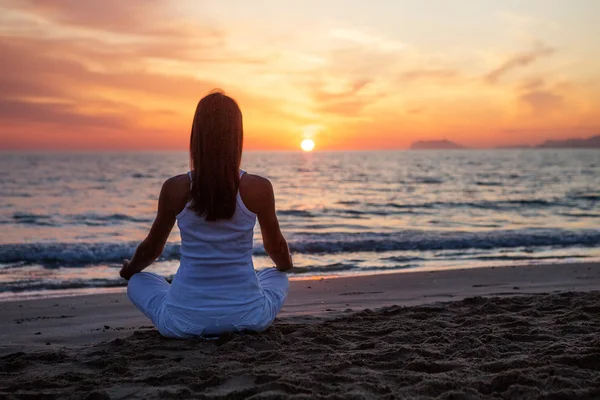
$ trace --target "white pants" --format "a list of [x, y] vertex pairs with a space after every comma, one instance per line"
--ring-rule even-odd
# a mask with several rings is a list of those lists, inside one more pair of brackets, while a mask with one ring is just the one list
[[265, 296], [266, 305], [259, 310], [251, 310], [252, 315], [245, 315], [241, 321], [237, 316], [229, 322], [227, 316], [215, 320], [215, 324], [207, 324], [199, 329], [190, 330], [183, 328], [174, 321], [174, 316], [170, 315], [165, 306], [166, 298], [171, 285], [164, 278], [154, 273], [144, 272], [138, 273], [132, 276], [128, 283], [127, 292], [129, 298], [136, 307], [151, 320], [154, 325], [163, 336], [175, 338], [189, 338], [201, 336], [217, 336], [223, 333], [246, 330], [257, 331], [263, 331], [269, 327], [282, 307], [289, 289], [289, 282], [286, 274], [274, 268], [257, 271], [257, 278]]

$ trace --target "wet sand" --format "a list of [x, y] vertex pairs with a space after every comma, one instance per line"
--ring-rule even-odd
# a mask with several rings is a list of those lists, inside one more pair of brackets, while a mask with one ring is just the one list
[[142, 315], [130, 305], [123, 293], [0, 303], [0, 398], [18, 398], [34, 396], [66, 398], [245, 398], [253, 396], [260, 398], [412, 398], [600, 398], [600, 264], [571, 264], [567, 265], [489, 268], [296, 281], [292, 283], [289, 299], [274, 326], [262, 334], [229, 335], [217, 341], [178, 341], [161, 338]]

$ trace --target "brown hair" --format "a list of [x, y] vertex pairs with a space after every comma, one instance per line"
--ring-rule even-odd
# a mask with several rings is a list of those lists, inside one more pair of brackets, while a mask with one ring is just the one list
[[190, 193], [191, 203], [190, 207], [197, 215], [204, 216], [207, 221], [215, 221], [221, 219], [230, 219], [234, 214], [236, 207], [236, 199], [239, 186], [239, 170], [241, 161], [243, 138], [242, 114], [236, 102], [221, 91], [213, 91], [199, 101], [195, 113], [191, 132], [190, 147], [190, 165], [192, 172], [192, 187]]

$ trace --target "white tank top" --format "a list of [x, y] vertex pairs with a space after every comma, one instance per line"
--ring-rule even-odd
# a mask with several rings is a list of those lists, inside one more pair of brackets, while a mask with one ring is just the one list
[[[253, 235], [257, 216], [245, 207], [238, 190], [235, 212], [230, 220], [208, 221], [191, 210], [189, 202], [176, 218], [181, 235], [180, 266], [174, 278], [165, 303], [171, 313], [177, 313], [177, 308], [188, 315], [197, 311], [204, 316], [221, 316], [232, 312], [243, 313], [263, 306], [264, 297], [255, 273], [252, 259]], [[190, 188], [192, 184], [192, 175], [189, 171]], [[245, 172], [240, 169], [240, 179]]]

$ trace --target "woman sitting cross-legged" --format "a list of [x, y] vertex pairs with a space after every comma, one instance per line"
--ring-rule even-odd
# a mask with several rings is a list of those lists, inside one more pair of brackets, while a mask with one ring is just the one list
[[[139, 245], [131, 261], [125, 260], [120, 275], [129, 281], [127, 291], [129, 297], [135, 306], [150, 319], [163, 336], [175, 338], [207, 337], [244, 330], [263, 331], [271, 324], [280, 310], [287, 295], [289, 284], [285, 271], [292, 269], [292, 261], [288, 245], [279, 228], [272, 185], [267, 179], [240, 171], [243, 136], [242, 115], [236, 101], [218, 91], [205, 96], [198, 104], [192, 125], [190, 145], [190, 172], [170, 178], [163, 184], [158, 203], [158, 213], [147, 238]], [[142, 271], [160, 256], [176, 221], [181, 233], [180, 266], [171, 284], [157, 274]], [[260, 225], [264, 247], [277, 267], [255, 272], [252, 257], [254, 227], [257, 219]]]

